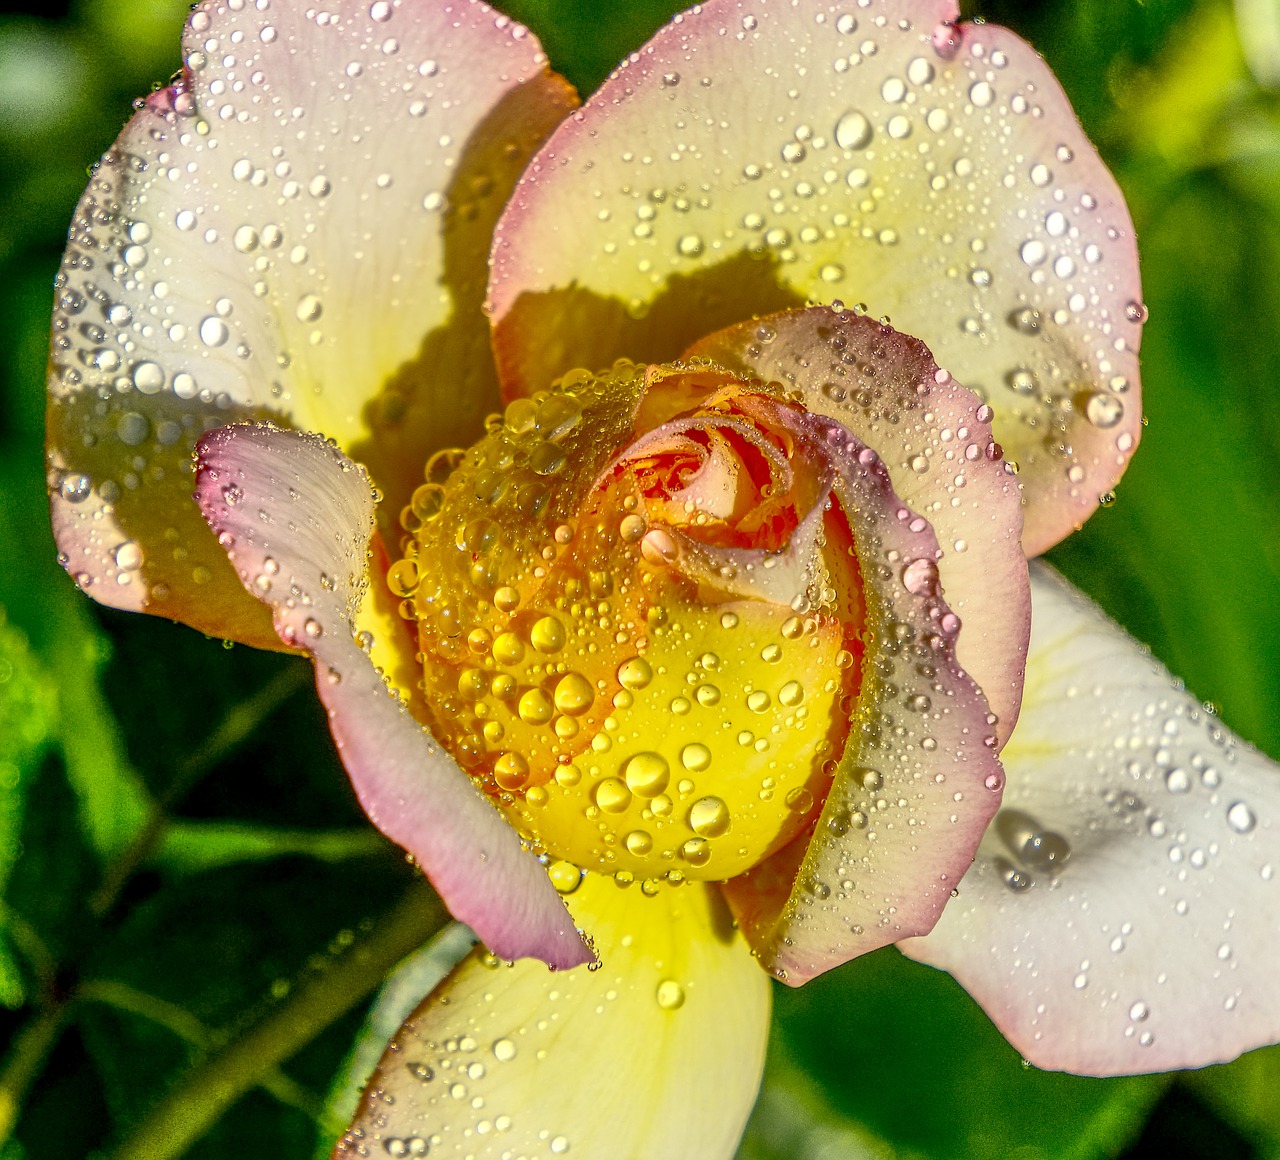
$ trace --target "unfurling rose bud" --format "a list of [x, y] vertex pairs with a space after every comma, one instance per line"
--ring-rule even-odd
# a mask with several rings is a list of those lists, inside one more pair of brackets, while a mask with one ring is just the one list
[[[693, 878], [723, 880], [742, 875], [814, 823], [828, 795], [858, 701], [866, 625], [862, 577], [836, 458], [857, 455], [844, 428], [785, 397], [780, 385], [743, 380], [709, 362], [644, 367], [624, 363], [601, 375], [571, 371], [543, 394], [513, 402], [470, 451], [435, 457], [427, 476], [455, 464], [445, 481], [424, 483], [406, 517], [417, 532], [388, 578], [416, 621], [432, 731], [539, 851], [581, 867], [641, 880]], [[938, 575], [931, 559], [912, 564], [915, 573]], [[863, 447], [863, 468], [877, 458]]]

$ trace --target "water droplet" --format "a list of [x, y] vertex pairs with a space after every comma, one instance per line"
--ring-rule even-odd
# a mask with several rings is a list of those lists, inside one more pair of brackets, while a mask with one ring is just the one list
[[708, 796], [697, 800], [690, 809], [688, 817], [689, 826], [696, 833], [705, 838], [721, 837], [731, 829], [731, 816], [727, 805], [720, 797]]
[[647, 831], [641, 830], [635, 830], [626, 835], [624, 843], [629, 853], [640, 858], [652, 851], [653, 843], [652, 837]]
[[387, 585], [394, 594], [401, 598], [409, 598], [414, 594], [420, 582], [419, 571], [416, 561], [409, 559], [402, 559], [389, 568], [386, 577]]
[[1027, 838], [1021, 849], [1021, 856], [1024, 863], [1033, 869], [1047, 872], [1060, 869], [1070, 856], [1070, 848], [1066, 839], [1061, 835], [1051, 831], [1042, 831], [1034, 834]]
[[1177, 794], [1186, 793], [1190, 787], [1190, 777], [1182, 767], [1174, 767], [1165, 774], [1165, 784], [1169, 792]]
[[1047, 255], [1047, 250], [1044, 244], [1037, 239], [1031, 239], [1023, 243], [1020, 249], [1020, 255], [1025, 265], [1033, 267], [1043, 263]]
[[838, 146], [846, 150], [862, 150], [870, 143], [873, 133], [872, 125], [866, 116], [857, 110], [849, 110], [837, 122], [835, 128], [835, 138]]
[[994, 98], [994, 91], [991, 85], [985, 81], [977, 81], [969, 88], [969, 98], [974, 107], [981, 108], [989, 106]]
[[617, 671], [617, 679], [624, 688], [634, 691], [642, 689], [648, 685], [653, 679], [653, 672], [651, 666], [643, 658], [634, 657], [623, 662]]
[[653, 751], [645, 751], [632, 756], [623, 767], [622, 772], [627, 788], [638, 796], [651, 799], [664, 791], [669, 782], [669, 765], [665, 758]]
[[530, 632], [530, 642], [537, 651], [547, 654], [555, 653], [564, 648], [567, 637], [563, 623], [554, 616], [547, 616], [538, 620], [533, 626]]
[[568, 861], [560, 860], [552, 863], [548, 868], [548, 875], [554, 887], [560, 894], [565, 895], [573, 893], [581, 883], [583, 875], [579, 867]]
[[596, 785], [593, 794], [593, 800], [600, 809], [608, 813], [620, 813], [625, 811], [632, 802], [632, 793], [624, 781], [614, 776], [603, 780]]
[[218, 347], [226, 343], [229, 337], [229, 330], [225, 322], [219, 316], [211, 315], [203, 319], [199, 328], [199, 336], [205, 345], [211, 347]]
[[594, 690], [590, 682], [578, 672], [569, 672], [557, 683], [554, 693], [555, 706], [558, 711], [573, 716], [580, 715], [589, 709], [594, 700]]
[[1031, 874], [1015, 866], [1007, 860], [1002, 858], [996, 858], [995, 863], [998, 872], [1007, 889], [1014, 893], [1021, 893], [1026, 891], [1034, 885], [1034, 879]]
[[804, 698], [804, 689], [800, 682], [793, 680], [785, 683], [779, 691], [778, 700], [782, 706], [790, 708], [800, 704]]
[[1121, 399], [1107, 392], [1095, 392], [1089, 396], [1085, 408], [1086, 417], [1093, 426], [1103, 429], [1113, 427], [1120, 422], [1124, 414], [1124, 405]]
[[907, 591], [917, 596], [930, 596], [936, 594], [939, 578], [938, 566], [933, 560], [922, 558], [911, 562], [903, 569], [902, 582]]
[[906, 95], [906, 85], [902, 79], [891, 75], [881, 84], [881, 95], [883, 100], [888, 103], [900, 103]]
[[1231, 829], [1238, 833], [1248, 833], [1255, 828], [1257, 820], [1256, 815], [1251, 807], [1243, 801], [1236, 801], [1229, 806], [1226, 816], [1227, 822]]
[[709, 842], [702, 838], [691, 838], [681, 846], [680, 853], [682, 858], [692, 866], [701, 867], [709, 861], [712, 853]]
[[154, 362], [145, 361], [135, 364], [132, 377], [135, 388], [142, 394], [151, 395], [157, 393], [163, 388], [165, 381], [165, 373], [162, 367]]
[[908, 80], [914, 85], [921, 86], [929, 83], [934, 79], [935, 71], [931, 63], [925, 57], [915, 57], [909, 63], [907, 69]]
[[635, 543], [642, 539], [647, 529], [647, 522], [644, 517], [636, 514], [624, 516], [619, 525], [619, 535], [625, 543]]
[[144, 442], [150, 432], [150, 424], [147, 418], [141, 413], [131, 411], [120, 414], [116, 423], [116, 434], [119, 441], [127, 446], [137, 446]]
[[299, 299], [295, 309], [295, 314], [299, 321], [306, 322], [315, 322], [320, 318], [323, 312], [322, 300], [314, 294], [306, 294]]
[[684, 746], [681, 752], [681, 762], [684, 768], [692, 772], [701, 772], [710, 766], [712, 759], [711, 751], [707, 746], [701, 743], [694, 742]]
[[676, 1010], [685, 1003], [685, 995], [683, 987], [676, 980], [666, 979], [659, 983], [656, 993], [657, 1004], [665, 1010]]
[[140, 567], [143, 561], [143, 554], [141, 548], [136, 542], [129, 540], [121, 543], [115, 550], [114, 557], [117, 567], [124, 571], [132, 571]]
[[528, 724], [537, 725], [544, 724], [550, 720], [554, 713], [554, 706], [551, 698], [541, 688], [534, 688], [526, 691], [520, 698], [518, 704], [518, 713], [521, 719]]
[[785, 804], [788, 809], [797, 814], [803, 814], [809, 811], [814, 803], [814, 796], [805, 786], [792, 788], [785, 797]]
[[524, 788], [530, 772], [527, 760], [518, 752], [506, 752], [499, 756], [494, 767], [494, 779], [501, 788], [512, 791]]

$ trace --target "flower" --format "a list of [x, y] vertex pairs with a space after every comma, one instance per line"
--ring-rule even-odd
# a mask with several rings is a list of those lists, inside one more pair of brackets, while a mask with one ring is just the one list
[[1136, 350], [1142, 318], [1131, 229], [1121, 198], [1041, 60], [1003, 28], [956, 25], [946, 4], [712, 2], [672, 21], [579, 111], [527, 32], [478, 3], [379, 0], [329, 11], [229, 0], [200, 4], [189, 19], [184, 78], [146, 101], [95, 175], [77, 213], [58, 287], [48, 424], [54, 525], [68, 569], [105, 604], [160, 613], [242, 641], [309, 652], [344, 762], [369, 817], [414, 856], [450, 906], [500, 958], [538, 957], [562, 972], [474, 953], [412, 1017], [384, 1058], [339, 1152], [536, 1154], [728, 1156], [759, 1082], [769, 998], [765, 966], [793, 984], [887, 941], [955, 973], [1033, 1063], [1098, 1074], [1195, 1065], [1280, 1037], [1280, 1013], [1264, 982], [1266, 930], [1235, 924], [1271, 890], [1273, 767], [1218, 726], [1122, 633], [1042, 565], [1024, 563], [1085, 519], [1126, 466], [1140, 432]]

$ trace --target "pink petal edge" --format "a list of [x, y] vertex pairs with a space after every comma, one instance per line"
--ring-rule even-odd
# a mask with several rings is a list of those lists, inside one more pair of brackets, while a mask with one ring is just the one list
[[1020, 706], [1031, 611], [1027, 564], [1020, 540], [1023, 522], [1020, 489], [991, 433], [991, 409], [939, 368], [925, 344], [866, 316], [816, 307], [780, 313], [728, 328], [697, 343], [686, 355], [708, 357], [729, 369], [781, 382], [789, 389], [802, 391], [806, 408], [836, 420], [879, 455], [889, 473], [894, 491], [906, 506], [928, 519], [939, 542], [938, 558], [914, 563], [915, 583], [939, 585], [951, 610], [964, 625], [955, 643], [959, 664], [978, 684], [996, 716], [996, 734], [1002, 745], [1014, 728]]
[[[780, 291], [799, 301], [858, 301], [928, 343], [940, 362], [996, 408], [996, 435], [1020, 464], [1028, 502], [1023, 546], [1034, 557], [1083, 524], [1123, 473], [1141, 435], [1138, 349], [1144, 317], [1133, 227], [1121, 191], [1081, 129], [1062, 88], [1034, 49], [1009, 30], [990, 24], [956, 24], [952, 0], [872, 0], [856, 9], [825, 1], [710, 0], [668, 23], [559, 128], [532, 161], [495, 232], [488, 305], [495, 327], [495, 349], [509, 395], [540, 390], [548, 351], [556, 353], [555, 374], [577, 365], [605, 365], [619, 354], [659, 362], [676, 353], [662, 344], [705, 313], [708, 331], [728, 323], [723, 306], [732, 301], [738, 318], [777, 311]], [[536, 311], [544, 297], [575, 324], [570, 331]], [[664, 324], [654, 332], [642, 319], [660, 315]], [[732, 276], [715, 281], [718, 264]]]
[[240, 424], [210, 431], [198, 442], [196, 501], [248, 591], [272, 608], [275, 631], [286, 644], [306, 650], [316, 663], [318, 693], [329, 714], [333, 736], [363, 807], [375, 825], [414, 856], [451, 911], [502, 958], [537, 957], [560, 969], [582, 964], [594, 958], [543, 869], [493, 807], [395, 697], [353, 638], [351, 619], [365, 579], [368, 542], [373, 530], [374, 497], [366, 472], [321, 437], [259, 424]]
[[985, 696], [955, 661], [955, 639], [961, 625], [933, 586], [904, 582], [902, 568], [913, 560], [936, 560], [938, 543], [927, 521], [902, 504], [878, 455], [836, 422], [777, 404], [776, 426], [821, 449], [836, 470], [834, 492], [849, 520], [863, 577], [868, 649], [848, 745], [798, 872], [792, 875], [796, 851], [789, 847], [723, 888], [752, 946], [778, 978], [795, 986], [858, 955], [932, 928], [973, 858], [985, 828], [998, 807], [1004, 782]]

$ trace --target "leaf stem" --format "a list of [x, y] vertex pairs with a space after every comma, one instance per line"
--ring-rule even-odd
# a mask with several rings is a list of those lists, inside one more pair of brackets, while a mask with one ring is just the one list
[[251, 1029], [187, 1074], [146, 1116], [112, 1155], [112, 1160], [175, 1160], [210, 1129], [227, 1108], [378, 986], [393, 966], [448, 922], [448, 914], [425, 880], [418, 878], [364, 940], [358, 941], [330, 966], [297, 987], [273, 1012]]

